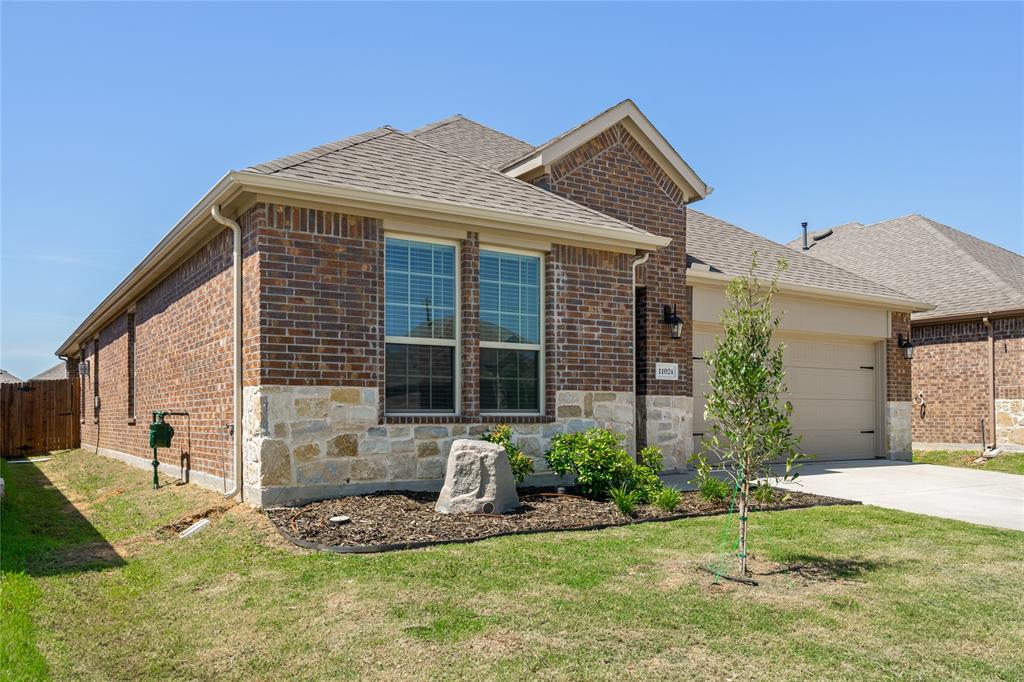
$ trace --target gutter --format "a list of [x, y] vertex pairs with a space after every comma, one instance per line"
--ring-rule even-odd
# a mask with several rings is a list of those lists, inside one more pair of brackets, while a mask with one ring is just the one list
[[148, 290], [161, 268], [186, 255], [194, 246], [191, 238], [209, 223], [212, 205], [226, 206], [243, 192], [270, 194], [277, 193], [320, 204], [338, 203], [339, 207], [371, 212], [430, 218], [533, 235], [542, 232], [546, 237], [635, 250], [654, 250], [668, 245], [672, 239], [643, 232], [583, 225], [560, 219], [525, 216], [513, 213], [401, 195], [342, 187], [314, 182], [280, 178], [247, 172], [230, 171], [188, 211], [157, 245], [75, 330], [56, 351], [56, 355], [73, 355], [78, 348], [78, 339], [94, 334], [126, 306]]
[[233, 426], [232, 430], [234, 463], [233, 470], [233, 487], [223, 495], [229, 499], [237, 495], [242, 499], [243, 482], [242, 480], [243, 464], [242, 441], [243, 415], [242, 395], [243, 391], [242, 336], [242, 308], [243, 268], [241, 228], [236, 221], [224, 217], [221, 213], [219, 204], [214, 204], [211, 208], [211, 216], [218, 223], [231, 229], [233, 234], [232, 265], [232, 332], [233, 360], [232, 375], [233, 397]]
[[[780, 292], [849, 302], [875, 306], [884, 305], [894, 310], [905, 312], [921, 312], [935, 309], [934, 305], [908, 298], [880, 295], [864, 294], [855, 292], [808, 285], [781, 282], [777, 283]], [[691, 265], [686, 272], [687, 282], [709, 284], [716, 286], [725, 286], [738, 276], [697, 268]]]

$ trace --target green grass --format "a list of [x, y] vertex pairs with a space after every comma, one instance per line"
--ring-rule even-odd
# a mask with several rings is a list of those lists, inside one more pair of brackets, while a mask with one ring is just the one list
[[1024, 475], [1024, 453], [1004, 452], [982, 464], [972, 464], [979, 456], [979, 450], [963, 450], [957, 451], [937, 450], [935, 451], [914, 451], [913, 456], [914, 463], [921, 463], [960, 467]]
[[237, 506], [189, 541], [153, 531], [172, 520], [220, 502], [216, 496], [188, 486], [148, 490], [145, 472], [77, 450], [38, 465], [2, 465], [9, 492], [2, 509], [3, 621], [1, 679], [506, 679], [913, 679], [1021, 679], [1024, 675], [1024, 604], [1020, 592], [1024, 534], [868, 507], [833, 507], [750, 515], [754, 561], [800, 564], [802, 571], [761, 577], [762, 586], [717, 585], [697, 567], [719, 554], [724, 516], [587, 532], [540, 534], [380, 555], [348, 556], [305, 552], [284, 543], [260, 514]]

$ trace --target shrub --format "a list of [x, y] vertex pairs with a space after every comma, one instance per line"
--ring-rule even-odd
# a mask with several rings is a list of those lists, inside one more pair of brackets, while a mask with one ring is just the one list
[[637, 463], [622, 445], [624, 435], [605, 429], [593, 428], [583, 432], [561, 434], [552, 439], [551, 446], [545, 456], [549, 466], [557, 474], [573, 473], [576, 477], [576, 483], [584, 494], [593, 498], [605, 498], [613, 487], [624, 487], [637, 492], [637, 503], [646, 502], [663, 486], [657, 475], [661, 468], [661, 451], [655, 447], [644, 448], [640, 454], [641, 463]]
[[482, 440], [502, 446], [506, 451], [511, 469], [517, 484], [522, 483], [525, 478], [534, 471], [534, 464], [532, 459], [522, 453], [519, 447], [513, 443], [511, 426], [504, 424], [497, 424], [493, 430], [481, 436]]
[[641, 501], [641, 494], [639, 490], [633, 489], [624, 484], [610, 489], [609, 493], [612, 500], [620, 512], [624, 515], [630, 517], [635, 515], [637, 506]]
[[641, 502], [651, 502], [658, 493], [664, 489], [664, 485], [658, 476], [662, 468], [662, 453], [660, 449], [654, 446], [647, 446], [639, 452], [639, 463], [634, 463], [630, 475], [629, 481], [631, 486], [640, 493]]
[[761, 482], [755, 487], [752, 493], [754, 500], [761, 505], [769, 505], [775, 501], [775, 489], [766, 483]]
[[707, 474], [699, 477], [698, 482], [698, 490], [701, 496], [706, 500], [714, 502], [724, 502], [729, 499], [732, 492], [732, 487], [726, 482]]
[[551, 446], [545, 456], [548, 465], [557, 474], [573, 473], [576, 477], [576, 483], [585, 495], [595, 498], [604, 498], [610, 489], [625, 482], [635, 464], [621, 443], [623, 436], [609, 430], [594, 428], [583, 432], [560, 434], [552, 439]]
[[682, 495], [679, 490], [669, 487], [662, 487], [652, 498], [653, 504], [664, 511], [673, 513], [682, 501]]

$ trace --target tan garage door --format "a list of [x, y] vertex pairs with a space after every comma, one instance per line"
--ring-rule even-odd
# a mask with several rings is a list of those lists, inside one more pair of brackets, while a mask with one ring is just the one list
[[[875, 457], [875, 435], [877, 415], [875, 363], [875, 345], [870, 342], [825, 341], [788, 338], [781, 334], [779, 339], [786, 344], [785, 363], [787, 372], [786, 381], [789, 391], [786, 397], [794, 405], [793, 420], [794, 431], [801, 436], [800, 450], [813, 455], [819, 460], [869, 459]], [[714, 333], [694, 332], [694, 447], [699, 449], [702, 435], [708, 428], [703, 418], [704, 404], [703, 394], [708, 390], [707, 370], [703, 359], [698, 359], [714, 342]]]

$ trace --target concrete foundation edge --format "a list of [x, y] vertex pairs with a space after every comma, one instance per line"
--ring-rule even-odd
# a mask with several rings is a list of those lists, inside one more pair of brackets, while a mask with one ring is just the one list
[[[160, 474], [177, 478], [179, 480], [186, 481], [215, 492], [222, 493], [226, 491], [226, 479], [207, 473], [193, 470], [184, 471], [180, 466], [160, 462], [159, 469]], [[152, 472], [152, 460], [111, 449], [85, 445], [83, 444], [81, 449], [120, 461], [133, 467]]]

